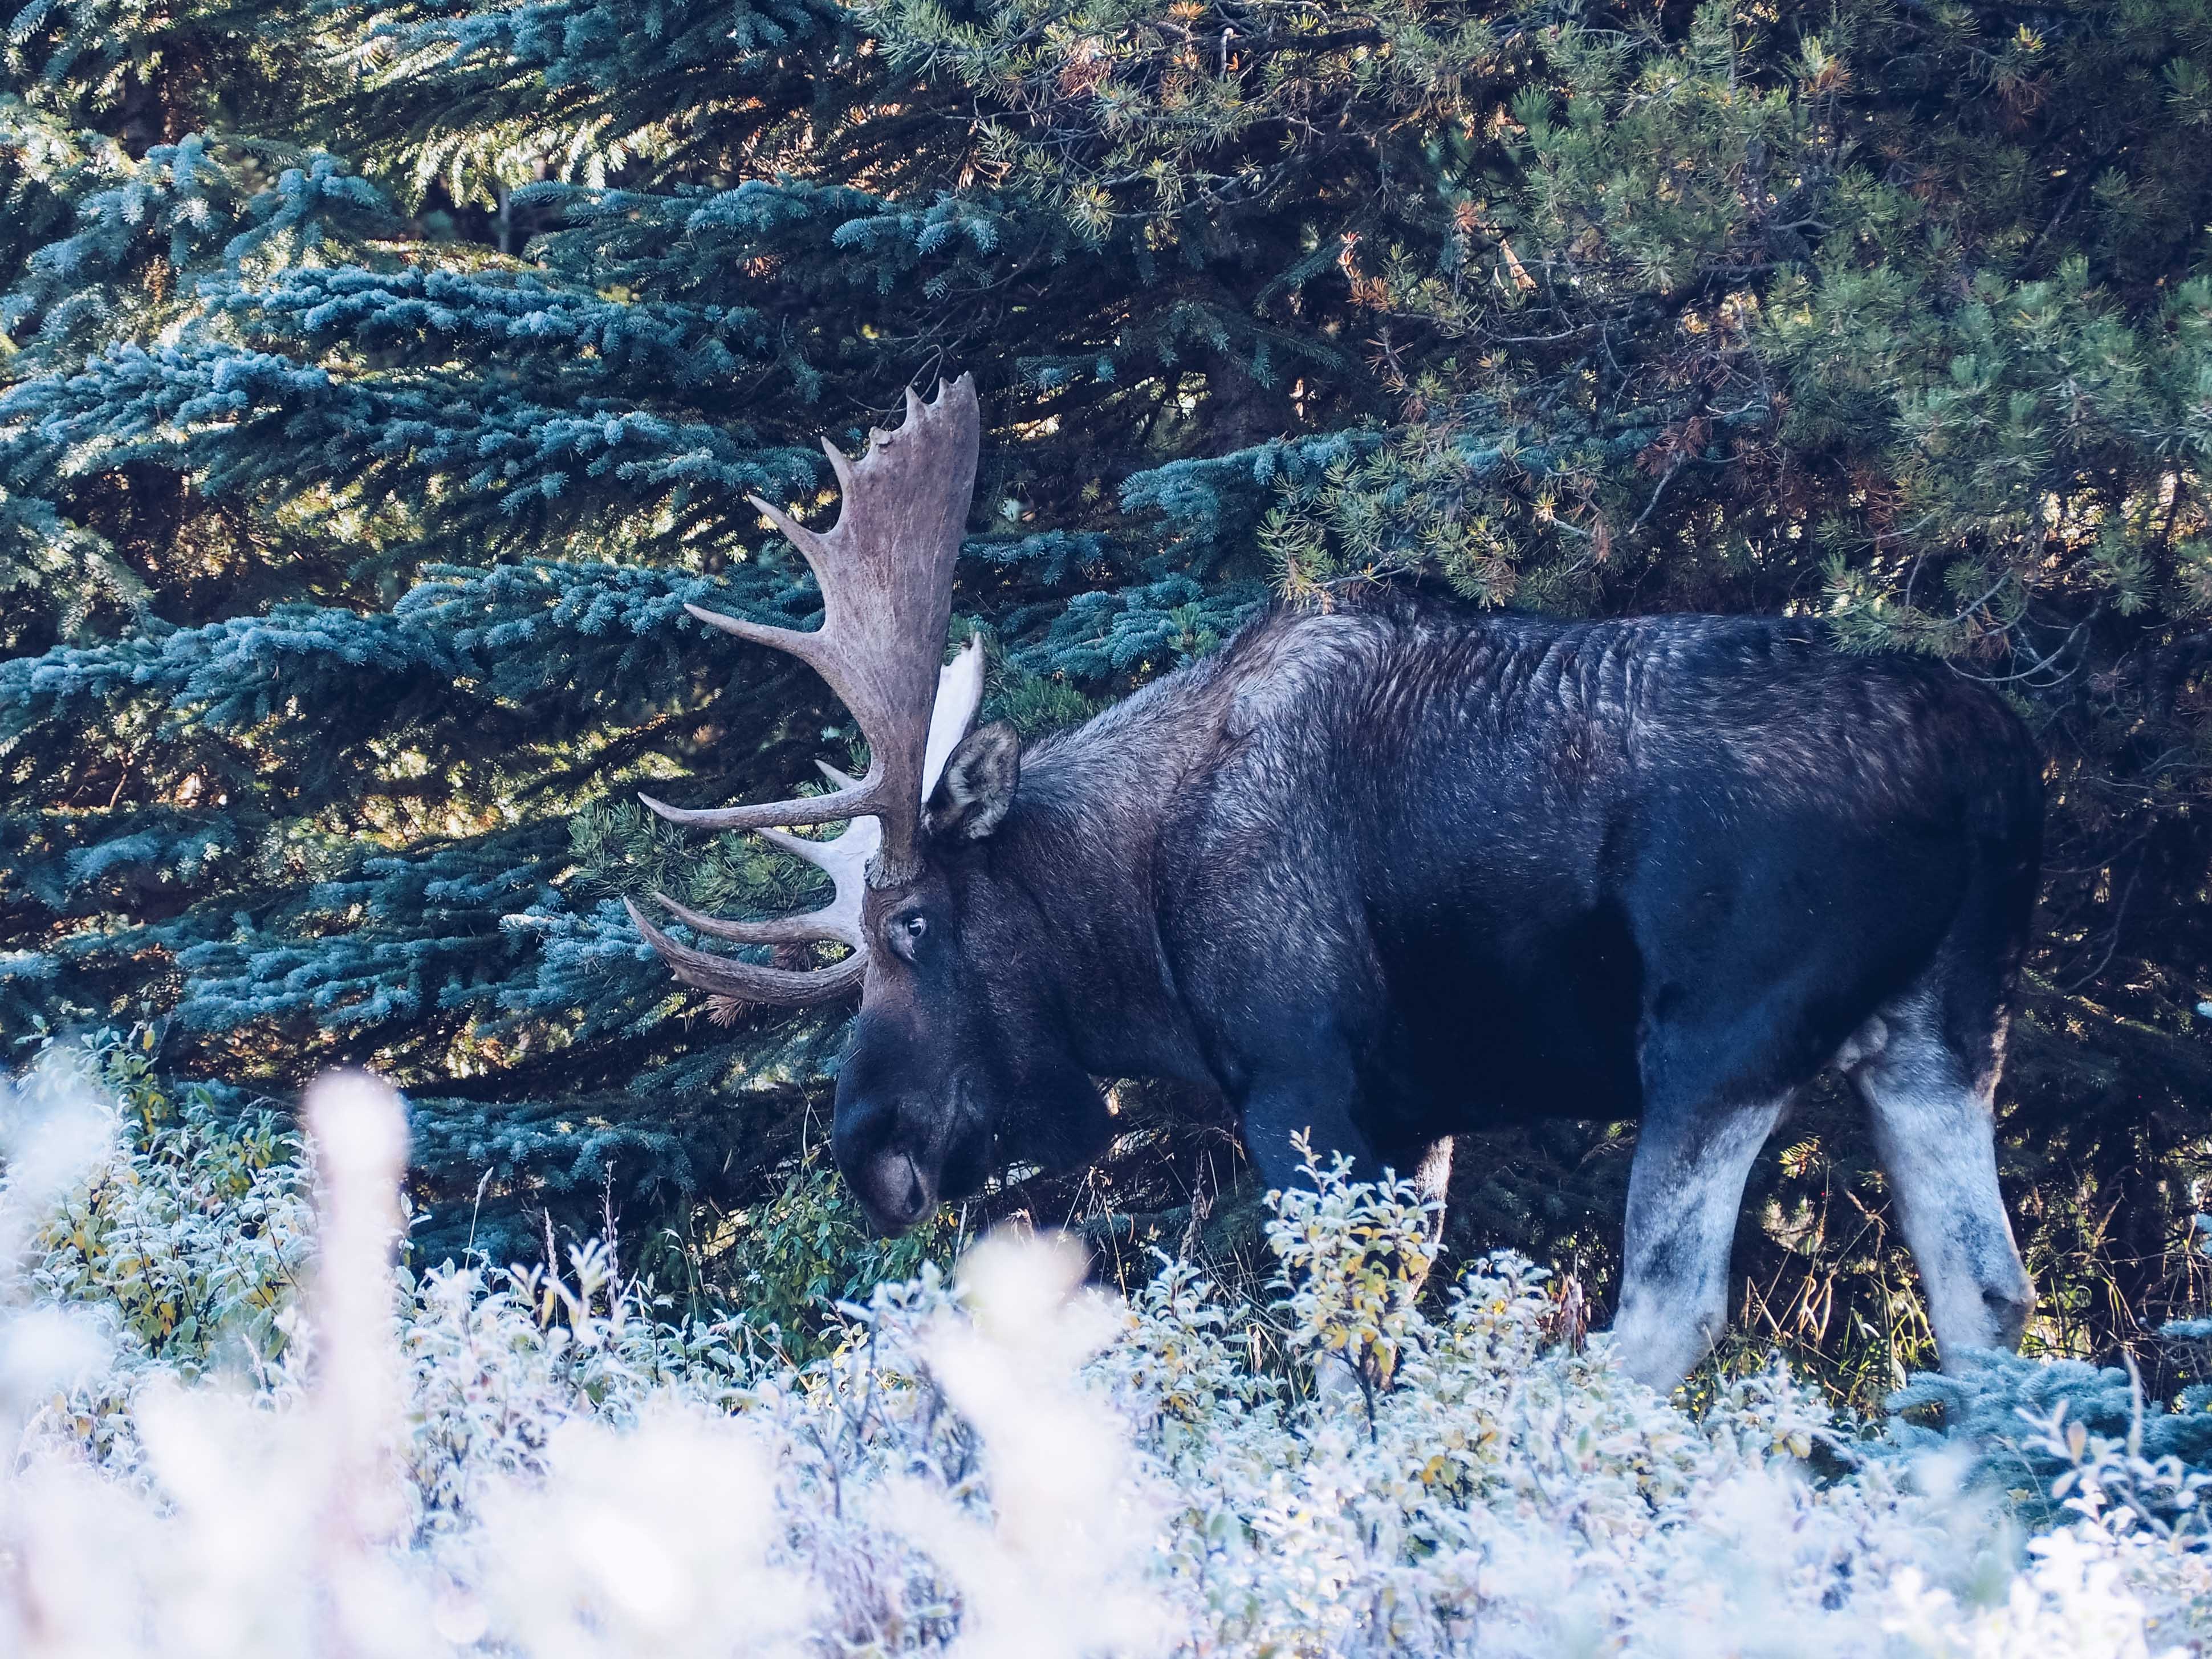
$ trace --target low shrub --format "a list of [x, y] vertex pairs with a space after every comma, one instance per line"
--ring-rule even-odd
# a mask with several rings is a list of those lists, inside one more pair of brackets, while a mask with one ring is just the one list
[[1508, 1255], [1468, 1265], [1440, 1302], [1417, 1295], [1431, 1216], [1410, 1185], [1355, 1185], [1340, 1164], [1271, 1202], [1270, 1237], [1285, 1273], [1261, 1303], [1242, 1301], [1173, 1258], [1129, 1298], [1083, 1286], [1081, 1254], [1048, 1237], [1000, 1236], [842, 1306], [804, 1364], [743, 1317], [678, 1319], [599, 1243], [532, 1266], [394, 1269], [404, 1132], [397, 1101], [367, 1078], [326, 1079], [311, 1100], [304, 1147], [258, 1122], [125, 1106], [88, 1073], [50, 1060], [8, 1093], [0, 1208], [0, 1419], [15, 1454], [0, 1481], [0, 1650], [27, 1655], [422, 1656], [963, 1655], [2167, 1654], [2203, 1652], [2212, 1630], [2204, 1472], [2064, 1415], [2014, 1425], [2057, 1470], [2048, 1528], [1957, 1446], [1909, 1447], [1843, 1422], [1778, 1366], [1728, 1384], [1694, 1417], [1624, 1376], [1603, 1338], [1571, 1344], [1541, 1270]]

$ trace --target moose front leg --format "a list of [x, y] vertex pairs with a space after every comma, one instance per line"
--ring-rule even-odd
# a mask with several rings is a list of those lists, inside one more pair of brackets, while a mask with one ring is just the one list
[[[1311, 1166], [1327, 1170], [1338, 1152], [1350, 1158], [1352, 1180], [1375, 1182], [1383, 1173], [1367, 1138], [1352, 1120], [1354, 1088], [1348, 1066], [1323, 1064], [1278, 1073], [1248, 1092], [1240, 1117], [1246, 1151], [1271, 1188], [1311, 1190], [1315, 1183], [1296, 1142], [1303, 1136], [1310, 1149]], [[1314, 1377], [1319, 1397], [1342, 1408], [1370, 1398], [1370, 1383], [1356, 1351], [1317, 1359]]]
[[1285, 1190], [1313, 1186], [1295, 1142], [1304, 1135], [1316, 1165], [1325, 1167], [1336, 1152], [1352, 1158], [1354, 1180], [1375, 1181], [1381, 1172], [1369, 1142], [1352, 1120], [1355, 1086], [1348, 1061], [1316, 1060], [1309, 1064], [1279, 1069], [1255, 1081], [1245, 1092], [1239, 1117], [1245, 1149], [1270, 1188]]
[[1725, 1328], [1730, 1251], [1743, 1190], [1751, 1166], [1782, 1113], [1786, 1099], [1767, 1104], [1710, 1110], [1677, 1109], [1646, 1115], [1632, 1166], [1625, 1237], [1622, 1290], [1613, 1328], [1613, 1345], [1630, 1376], [1656, 1389], [1672, 1389], [1709, 1352]]

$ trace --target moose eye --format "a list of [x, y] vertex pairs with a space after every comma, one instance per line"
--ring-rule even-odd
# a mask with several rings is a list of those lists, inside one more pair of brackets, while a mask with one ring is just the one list
[[887, 928], [890, 942], [896, 953], [911, 962], [927, 930], [927, 916], [919, 911], [905, 913], [891, 919]]

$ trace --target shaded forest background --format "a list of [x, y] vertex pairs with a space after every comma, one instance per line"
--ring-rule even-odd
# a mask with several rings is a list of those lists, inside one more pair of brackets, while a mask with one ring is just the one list
[[[807, 897], [811, 873], [744, 837], [687, 840], [640, 813], [635, 787], [692, 805], [787, 793], [855, 741], [848, 716], [790, 659], [707, 635], [684, 601], [804, 626], [817, 604], [801, 563], [744, 501], [757, 491], [810, 518], [833, 510], [818, 432], [848, 447], [942, 372], [976, 374], [989, 426], [955, 620], [991, 642], [990, 713], [1048, 731], [1207, 650], [1267, 600], [1386, 581], [1551, 611], [1791, 611], [1857, 648], [1933, 652], [2013, 697], [2050, 757], [2049, 878], [2002, 1108], [2004, 1171], [2054, 1351], [2166, 1364], [2155, 1327], [2206, 1297], [2192, 1218], [2212, 1202], [2211, 840], [2212, 3], [1836, 0], [1826, 5], [1489, 6], [1457, 0], [503, 0], [396, 5], [31, 0], [0, 52], [0, 1027], [15, 1064], [52, 1033], [134, 1028], [164, 1069], [242, 1105], [339, 1061], [374, 1065], [411, 1095], [422, 1255], [520, 1255], [613, 1210], [633, 1263], [696, 1297], [802, 1312], [1003, 1213], [1083, 1226], [1110, 1272], [1140, 1272], [1154, 1242], [1258, 1271], [1249, 1182], [1217, 1109], [1146, 1085], [1116, 1088], [1126, 1130], [1102, 1170], [1067, 1178], [1025, 1171], [896, 1252], [868, 1245], [818, 1156], [842, 1018], [713, 1006], [673, 983], [623, 919], [620, 896], [657, 886], [704, 908], [767, 913]], [[1929, 1350], [1857, 1114], [1832, 1091], [1812, 1100], [1759, 1165], [1738, 1237], [1739, 1351], [1778, 1340], [1844, 1393], [1875, 1398]], [[1571, 1121], [1467, 1138], [1458, 1152], [1453, 1248], [1518, 1247], [1607, 1295], [1633, 1127]]]

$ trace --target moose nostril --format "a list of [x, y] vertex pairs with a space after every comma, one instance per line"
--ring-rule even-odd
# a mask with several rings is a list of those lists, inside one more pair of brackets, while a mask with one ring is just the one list
[[890, 1141], [898, 1120], [896, 1108], [887, 1102], [865, 1100], [854, 1103], [836, 1113], [832, 1132], [833, 1146], [841, 1164], [850, 1171], [868, 1162]]
[[937, 1170], [916, 1154], [911, 1135], [902, 1136], [902, 1125], [912, 1126], [913, 1119], [901, 1113], [896, 1100], [860, 1098], [841, 1102], [833, 1126], [832, 1140], [839, 1170], [878, 1230], [895, 1236], [909, 1229], [935, 1208], [938, 1200]]
[[865, 1181], [858, 1184], [872, 1219], [882, 1231], [896, 1235], [913, 1226], [935, 1208], [935, 1194], [915, 1160], [905, 1152], [888, 1152], [877, 1158], [866, 1170]]

